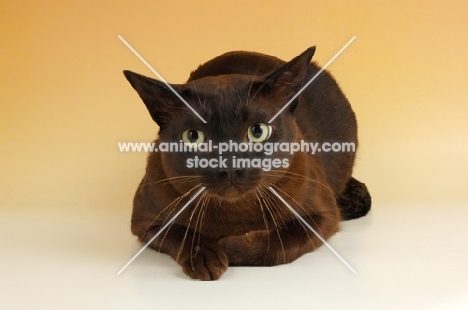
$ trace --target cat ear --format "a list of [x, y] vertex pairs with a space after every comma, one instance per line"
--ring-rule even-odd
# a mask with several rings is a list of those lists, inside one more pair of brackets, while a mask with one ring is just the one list
[[[263, 77], [261, 85], [259, 89], [260, 93], [264, 93], [271, 98], [276, 98], [277, 103], [281, 106], [287, 103], [290, 99], [294, 97], [304, 84], [305, 84], [309, 66], [312, 58], [315, 52], [315, 47], [311, 47], [295, 58], [278, 69], [270, 73]], [[289, 111], [294, 111], [298, 101], [294, 101], [289, 107]]]
[[[174, 114], [181, 106], [179, 99], [175, 97], [172, 91], [162, 82], [136, 73], [126, 70], [123, 73], [131, 85], [137, 92], [142, 100], [145, 104], [153, 120], [159, 125], [161, 129], [170, 122]], [[172, 87], [177, 90], [173, 84]]]

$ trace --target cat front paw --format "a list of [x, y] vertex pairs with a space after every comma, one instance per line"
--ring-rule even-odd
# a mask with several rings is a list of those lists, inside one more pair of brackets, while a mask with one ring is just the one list
[[217, 244], [202, 244], [204, 245], [197, 246], [193, 249], [191, 254], [182, 259], [180, 263], [183, 268], [184, 273], [193, 279], [197, 279], [205, 281], [214, 280], [218, 280], [228, 267], [228, 257], [220, 248]]

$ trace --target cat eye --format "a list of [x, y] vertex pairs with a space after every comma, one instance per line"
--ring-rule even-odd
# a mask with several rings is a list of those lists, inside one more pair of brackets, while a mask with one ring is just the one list
[[182, 139], [185, 144], [186, 144], [190, 147], [194, 147], [205, 141], [205, 136], [203, 132], [198, 130], [190, 129], [185, 131], [182, 134]]
[[248, 137], [250, 141], [255, 142], [262, 142], [270, 138], [272, 129], [271, 126], [267, 125], [263, 123], [258, 123], [248, 128]]

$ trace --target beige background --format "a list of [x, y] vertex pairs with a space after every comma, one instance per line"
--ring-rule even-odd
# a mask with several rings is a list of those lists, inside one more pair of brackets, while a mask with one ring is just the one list
[[[468, 10], [465, 1], [255, 1], [249, 0], [227, 1], [2, 1], [0, 8], [0, 228], [2, 309], [126, 309], [173, 305], [175, 309], [278, 309], [311, 307], [337, 309], [467, 309], [466, 292], [468, 287], [467, 246], [463, 239], [467, 234], [468, 117], [467, 90], [468, 54]], [[266, 53], [288, 60], [312, 45], [318, 46], [314, 60], [323, 65], [353, 36], [358, 37], [329, 67], [350, 100], [358, 117], [361, 143], [354, 175], [367, 184], [373, 196], [373, 211], [365, 218], [344, 223], [342, 231], [329, 240], [357, 271], [355, 277], [324, 247], [286, 266], [271, 268], [229, 268], [221, 281], [208, 284], [189, 281], [169, 257], [145, 250], [120, 277], [115, 274], [141, 247], [129, 229], [132, 196], [144, 172], [146, 153], [119, 154], [117, 142], [152, 141], [158, 131], [140, 99], [124, 78], [121, 70], [128, 69], [148, 75], [153, 75], [116, 36], [121, 35], [169, 82], [182, 83], [198, 65], [226, 51], [248, 50]]]
[[50, 1], [46, 2], [10, 1], [2, 4], [1, 32], [0, 118], [1, 186], [0, 206], [5, 207], [42, 207], [46, 206], [130, 208], [132, 194], [143, 171], [146, 154], [123, 154], [118, 152], [117, 141], [149, 141], [155, 137], [157, 130], [139, 99], [123, 77], [121, 70], [130, 69], [152, 77], [152, 73], [116, 38], [120, 33], [169, 82], [182, 83], [197, 65], [224, 52], [234, 50], [253, 50], [273, 55], [288, 60], [313, 44], [317, 46], [316, 61], [323, 65], [353, 36], [358, 37], [329, 68], [348, 96], [358, 117], [361, 143], [355, 174], [370, 187], [378, 209], [380, 202], [409, 201], [466, 201], [465, 178], [468, 172], [467, 103], [468, 42], [466, 38], [468, 11], [463, 1], [380, 1], [347, 1], [328, 3], [321, 1], [248, 1], [181, 1], [175, 2], [135, 1]]

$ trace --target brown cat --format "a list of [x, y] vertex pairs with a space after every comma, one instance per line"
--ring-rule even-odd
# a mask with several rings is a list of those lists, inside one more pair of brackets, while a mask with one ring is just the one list
[[[357, 126], [355, 116], [349, 103], [333, 78], [325, 71], [296, 99], [270, 123], [268, 122], [321, 68], [310, 62], [315, 50], [314, 46], [287, 63], [274, 57], [251, 52], [233, 52], [222, 55], [202, 65], [192, 73], [186, 85], [170, 85], [202, 116], [206, 123], [198, 117], [162, 82], [127, 71], [123, 73], [145, 103], [153, 119], [160, 126], [159, 137], [155, 142], [158, 147], [171, 143], [188, 146], [191, 151], [167, 152], [152, 152], [148, 158], [146, 173], [135, 195], [131, 226], [132, 232], [143, 242], [148, 242], [202, 187], [206, 188], [150, 246], [173, 257], [190, 277], [205, 280], [217, 280], [230, 265], [270, 266], [288, 263], [320, 246], [322, 242], [301, 223], [293, 214], [268, 188], [274, 188], [325, 240], [337, 232], [340, 220], [363, 216], [369, 211], [371, 202], [369, 193], [364, 185], [351, 177], [356, 150], [341, 152], [318, 150], [313, 155], [308, 152], [292, 152], [284, 150], [273, 153], [234, 149], [222, 153], [213, 147], [210, 151], [194, 150], [195, 146], [238, 144], [258, 143], [265, 147], [288, 143], [313, 142], [322, 147], [344, 143], [357, 145]], [[244, 165], [236, 163], [242, 158]]]

